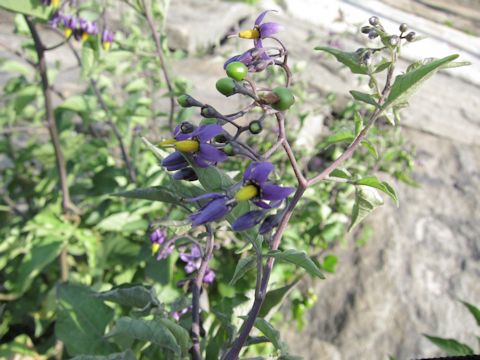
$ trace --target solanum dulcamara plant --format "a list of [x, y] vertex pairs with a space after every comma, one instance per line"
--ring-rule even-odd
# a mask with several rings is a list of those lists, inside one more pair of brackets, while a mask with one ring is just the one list
[[[227, 229], [252, 249], [253, 253], [244, 255], [238, 262], [234, 277], [239, 278], [249, 269], [256, 268], [256, 285], [250, 297], [249, 308], [240, 318], [244, 321], [239, 328], [230, 323], [228, 340], [221, 344], [218, 357], [225, 360], [237, 360], [247, 346], [259, 342], [271, 342], [282, 359], [293, 358], [278, 337], [278, 333], [262, 314], [262, 306], [270, 301], [269, 282], [275, 262], [288, 262], [304, 269], [312, 276], [324, 277], [316, 261], [303, 252], [282, 246], [282, 237], [297, 206], [307, 190], [324, 181], [346, 182], [356, 188], [356, 198], [352, 213], [351, 228], [366, 217], [368, 213], [383, 202], [377, 191], [382, 191], [398, 203], [396, 192], [388, 183], [380, 181], [374, 176], [359, 178], [342, 166], [363, 143], [370, 129], [379, 121], [385, 119], [394, 124], [400, 109], [407, 105], [407, 99], [417, 85], [439, 69], [455, 66], [456, 55], [414, 63], [404, 73], [396, 74], [396, 65], [402, 46], [416, 40], [416, 34], [408, 29], [407, 24], [401, 24], [397, 34], [390, 34], [375, 15], [361, 30], [376, 45], [348, 52], [326, 47], [315, 48], [332, 55], [356, 74], [367, 76], [371, 92], [350, 91], [354, 99], [370, 105], [370, 111], [364, 119], [356, 112], [354, 121], [355, 135], [349, 146], [327, 167], [317, 174], [309, 175], [304, 172], [290, 143], [294, 135], [286, 133], [285, 121], [293, 121], [289, 116], [289, 110], [296, 100], [291, 88], [294, 77], [290, 68], [288, 47], [281, 39], [282, 24], [268, 21], [275, 11], [267, 10], [260, 13], [251, 28], [239, 32], [238, 37], [252, 44], [250, 49], [227, 60], [223, 66], [227, 75], [216, 83], [217, 92], [226, 97], [242, 96], [250, 101], [245, 108], [225, 114], [186, 93], [178, 97], [178, 104], [184, 108], [198, 108], [201, 120], [181, 123], [176, 126], [171, 137], [153, 145], [145, 139], [146, 144], [159, 156], [161, 166], [170, 174], [170, 192], [156, 187], [157, 197], [178, 205], [185, 211], [184, 228], [169, 241], [165, 235], [170, 228], [167, 221], [158, 223], [151, 236], [153, 251], [160, 260], [177, 250], [189, 276], [182, 284], [191, 302], [180, 312], [170, 313], [176, 318], [190, 316], [191, 358], [200, 360], [207, 354], [210, 343], [216, 339], [207, 339], [202, 330], [207, 309], [201, 305], [202, 293], [207, 292], [219, 269], [212, 269], [209, 264], [223, 244], [216, 241], [218, 231]], [[249, 138], [262, 135], [267, 124], [273, 128], [278, 140], [264, 153], [249, 145]], [[271, 157], [279, 152], [287, 158], [296, 179], [295, 183], [284, 184]], [[260, 73], [269, 74], [270, 67], [278, 67], [284, 72], [284, 82], [272, 88], [255, 80]], [[243, 172], [233, 177], [220, 169], [234, 157], [240, 158], [245, 163]], [[123, 194], [129, 197], [142, 197], [145, 188]], [[383, 84], [377, 79], [378, 73], [386, 73]], [[264, 337], [253, 336], [254, 326]], [[193, 182], [193, 186], [183, 184]]]

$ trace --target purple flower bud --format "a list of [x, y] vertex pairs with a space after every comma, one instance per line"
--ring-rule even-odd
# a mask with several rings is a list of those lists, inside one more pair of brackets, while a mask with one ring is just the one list
[[208, 268], [207, 267], [205, 274], [203, 278], [203, 282], [209, 284], [213, 283], [214, 279], [215, 281], [216, 276], [215, 272], [212, 269]]
[[253, 210], [255, 211], [250, 211], [238, 217], [232, 225], [233, 230], [238, 231], [243, 231], [251, 228], [257, 225], [262, 219], [265, 213], [264, 211], [260, 210]]
[[189, 167], [187, 167], [178, 171], [173, 175], [173, 179], [177, 180], [181, 180], [192, 181], [198, 180], [198, 176], [197, 175], [193, 169]]

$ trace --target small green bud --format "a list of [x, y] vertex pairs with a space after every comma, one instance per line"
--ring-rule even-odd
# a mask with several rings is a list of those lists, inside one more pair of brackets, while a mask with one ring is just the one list
[[377, 16], [373, 16], [369, 18], [369, 21], [370, 25], [375, 26], [379, 24], [379, 22], [380, 22], [378, 17]]
[[405, 37], [407, 41], [411, 42], [415, 40], [416, 36], [416, 33], [414, 32], [410, 32], [405, 36], [407, 37]]
[[408, 29], [408, 28], [407, 24], [403, 23], [399, 26], [399, 29], [402, 33], [407, 31]]
[[255, 121], [251, 121], [249, 125], [249, 131], [253, 134], [259, 134], [263, 129], [261, 122], [257, 120], [253, 120]]
[[229, 143], [230, 144], [226, 144], [223, 148], [224, 153], [229, 156], [233, 156], [235, 154], [233, 145]]
[[294, 103], [295, 99], [293, 95], [289, 89], [284, 87], [278, 87], [272, 90], [272, 92], [280, 99], [272, 104], [271, 103], [272, 109], [273, 108], [280, 111], [284, 111], [291, 107]]
[[177, 98], [177, 103], [182, 107], [186, 108], [191, 106], [188, 101], [190, 95], [184, 94]]
[[219, 92], [228, 97], [236, 93], [235, 84], [234, 80], [228, 77], [227, 78], [223, 78], [218, 80], [216, 83], [216, 88]]
[[237, 81], [241, 81], [246, 77], [248, 73], [248, 69], [246, 65], [238, 60], [227, 65], [226, 70], [227, 75], [231, 78]]

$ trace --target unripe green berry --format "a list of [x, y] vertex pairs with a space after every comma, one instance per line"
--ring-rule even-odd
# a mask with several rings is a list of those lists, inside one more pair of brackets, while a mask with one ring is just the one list
[[278, 87], [272, 90], [272, 92], [279, 97], [279, 100], [278, 100], [272, 104], [271, 103], [272, 109], [273, 108], [280, 111], [284, 111], [291, 107], [294, 103], [295, 99], [293, 95], [289, 89], [284, 87]]
[[399, 26], [399, 29], [402, 33], [407, 31], [408, 29], [408, 28], [407, 24], [403, 23]]
[[247, 75], [248, 74], [248, 70], [247, 66], [243, 63], [239, 61], [235, 61], [227, 65], [226, 70], [227, 75], [231, 78], [238, 81], [242, 81]]
[[216, 88], [219, 92], [228, 97], [236, 93], [234, 80], [228, 77], [227, 78], [223, 78], [218, 80], [216, 83]]
[[226, 144], [223, 148], [224, 153], [229, 156], [233, 156], [234, 154], [234, 149], [232, 144]]
[[253, 120], [255, 121], [250, 122], [249, 127], [249, 131], [253, 134], [259, 134], [263, 129], [261, 122], [257, 120]]
[[191, 106], [188, 101], [190, 95], [184, 94], [177, 98], [177, 103], [182, 107], [186, 108]]

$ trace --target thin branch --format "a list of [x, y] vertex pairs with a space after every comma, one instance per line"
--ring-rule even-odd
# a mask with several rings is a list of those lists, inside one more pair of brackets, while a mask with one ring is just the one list
[[166, 64], [165, 58], [162, 47], [159, 35], [155, 27], [154, 20], [152, 16], [150, 2], [146, 0], [142, 0], [144, 14], [155, 42], [156, 49], [156, 53], [160, 61], [160, 64], [169, 93], [170, 104], [169, 119], [169, 127], [172, 132], [174, 129], [174, 116], [175, 106], [174, 91], [168, 70]]

